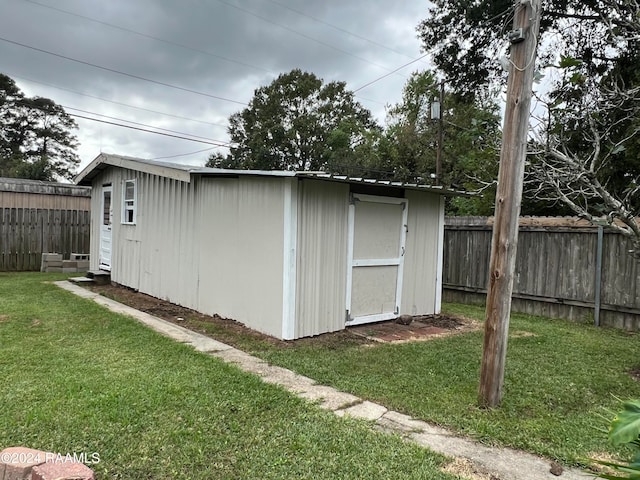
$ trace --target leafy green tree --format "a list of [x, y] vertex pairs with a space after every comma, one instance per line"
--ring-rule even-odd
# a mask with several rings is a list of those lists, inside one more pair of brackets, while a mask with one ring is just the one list
[[71, 132], [78, 127], [73, 119], [65, 112], [63, 108], [50, 99], [39, 97], [25, 97], [12, 79], [0, 73], [0, 175], [41, 180], [55, 180], [59, 178], [72, 178], [79, 159], [75, 151], [78, 145], [75, 137]]
[[[500, 119], [496, 102], [480, 97], [468, 98], [445, 91], [443, 113], [443, 151], [442, 182], [445, 186], [481, 192], [482, 196], [455, 199], [447, 205], [448, 214], [481, 215], [492, 212], [500, 145]], [[392, 172], [392, 178], [405, 181], [430, 183], [435, 172], [438, 121], [431, 118], [430, 106], [433, 99], [439, 96], [439, 84], [431, 72], [413, 72], [405, 85], [401, 102], [389, 108], [384, 142], [380, 146], [380, 157], [387, 162], [380, 167]]]
[[366, 161], [363, 157], [367, 144], [380, 128], [373, 119], [371, 113], [354, 100], [353, 93], [347, 90], [345, 82], [325, 82], [313, 74], [296, 69], [281, 75], [269, 85], [257, 89], [248, 107], [230, 117], [229, 133], [233, 144], [227, 157], [215, 153], [209, 159], [207, 166], [246, 169], [279, 170], [326, 170], [343, 173]]
[[[478, 0], [473, 2], [458, 0], [433, 0], [425, 18], [418, 26], [417, 30], [425, 49], [432, 53], [434, 61], [457, 93], [472, 95], [492, 83], [499, 83], [507, 76], [498, 60], [508, 49], [507, 34], [511, 29], [516, 2], [512, 0]], [[621, 48], [626, 49], [626, 40], [633, 35], [638, 17], [639, 4], [637, 0], [588, 0], [577, 2], [566, 0], [544, 0], [542, 6], [538, 50], [542, 65], [553, 65], [560, 58], [580, 59], [601, 73], [612, 68]]]
[[[640, 81], [637, 66], [640, 56], [640, 3], [636, 0], [587, 0], [583, 2], [570, 2], [566, 0], [547, 0], [542, 2], [541, 23], [538, 45], [538, 66], [553, 72], [538, 95], [538, 108], [547, 110], [538, 120], [538, 128], [534, 129], [535, 141], [531, 142], [524, 198], [531, 200], [523, 205], [523, 213], [537, 213], [526, 208], [559, 213], [570, 212], [628, 236], [636, 245], [636, 253], [640, 254], [640, 227], [637, 218], [640, 213], [640, 128]], [[480, 0], [470, 3], [457, 0], [434, 0], [429, 16], [417, 27], [425, 48], [433, 54], [435, 62], [459, 95], [473, 97], [491, 85], [499, 85], [506, 75], [497, 59], [508, 54], [506, 34], [510, 29], [517, 2]]]

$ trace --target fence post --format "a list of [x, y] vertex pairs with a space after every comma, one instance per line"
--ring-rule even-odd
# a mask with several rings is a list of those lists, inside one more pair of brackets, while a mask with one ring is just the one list
[[600, 326], [601, 289], [602, 266], [603, 246], [603, 225], [598, 226], [597, 240], [596, 263], [594, 297], [594, 302], [595, 306], [594, 311], [594, 326]]

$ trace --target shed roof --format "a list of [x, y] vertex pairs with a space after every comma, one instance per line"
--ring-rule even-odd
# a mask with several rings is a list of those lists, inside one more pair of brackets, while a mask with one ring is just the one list
[[178, 164], [103, 153], [96, 158], [76, 176], [75, 182], [80, 185], [90, 185], [93, 178], [101, 171], [110, 166], [114, 166], [143, 172], [166, 177], [189, 183], [193, 176], [222, 177], [256, 176], [273, 177], [288, 177], [311, 178], [325, 181], [369, 185], [374, 187], [398, 188], [428, 192], [449, 196], [468, 196], [472, 194], [466, 192], [447, 188], [440, 186], [363, 178], [332, 174], [324, 172], [298, 171], [281, 171], [225, 169]]

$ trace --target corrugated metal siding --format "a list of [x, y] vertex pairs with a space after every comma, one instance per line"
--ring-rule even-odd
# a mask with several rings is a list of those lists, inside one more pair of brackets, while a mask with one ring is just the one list
[[[113, 189], [112, 200], [113, 208], [111, 276], [113, 281], [159, 298], [192, 308], [197, 308], [198, 251], [194, 246], [198, 225], [193, 223], [196, 204], [192, 186], [183, 182], [129, 170], [110, 168], [101, 173], [93, 182], [92, 211], [101, 211], [102, 186], [111, 182]], [[136, 225], [122, 224], [122, 195], [123, 181], [132, 179], [137, 180]], [[100, 215], [93, 215], [92, 219], [91, 268], [98, 269], [100, 225]]]
[[441, 216], [441, 204], [439, 195], [433, 194], [423, 194], [419, 192], [406, 191], [406, 197], [409, 201], [408, 221], [406, 241], [406, 252], [404, 262], [403, 284], [401, 304], [401, 314], [419, 315], [436, 313], [438, 249], [438, 241], [439, 231], [444, 226], [439, 224]]
[[211, 314], [215, 313], [239, 321], [256, 330], [282, 338], [283, 304], [284, 180], [277, 178], [205, 178], [201, 179], [199, 186], [201, 207], [200, 266], [199, 299], [201, 311]]
[[197, 207], [194, 185], [176, 180], [145, 173], [123, 170], [118, 193], [114, 193], [114, 200], [118, 206], [117, 214], [119, 220], [122, 198], [122, 181], [135, 178], [137, 181], [137, 201], [138, 205], [136, 225], [119, 225], [121, 244], [115, 245], [115, 250], [119, 256], [115, 261], [113, 270], [118, 269], [123, 281], [115, 280], [125, 285], [131, 286], [151, 295], [185, 306], [196, 309], [198, 305], [197, 283], [199, 274], [197, 240], [199, 233], [199, 223], [195, 222], [195, 211]]
[[302, 180], [299, 185], [298, 220], [298, 251], [296, 321], [296, 338], [340, 330], [345, 327], [346, 295], [347, 242], [349, 185], [310, 180]]

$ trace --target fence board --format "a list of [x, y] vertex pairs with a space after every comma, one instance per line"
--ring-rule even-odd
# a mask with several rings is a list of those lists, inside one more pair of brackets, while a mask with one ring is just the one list
[[88, 253], [90, 248], [90, 212], [86, 210], [65, 210], [34, 208], [0, 208], [0, 271], [38, 271], [41, 265], [42, 253], [62, 253], [65, 258], [69, 258], [71, 253]]
[[[584, 321], [592, 321], [595, 304], [595, 277], [597, 242], [597, 230], [575, 219], [535, 219], [529, 219], [520, 226], [513, 294], [513, 310], [540, 315], [548, 315]], [[491, 236], [491, 224], [487, 218], [477, 217], [447, 218], [445, 229], [444, 274], [444, 299], [451, 301], [484, 302], [487, 286]], [[603, 259], [601, 283], [601, 324], [640, 331], [640, 296], [636, 293], [640, 284], [640, 265], [628, 253], [632, 244], [623, 235], [605, 232], [603, 244]]]

